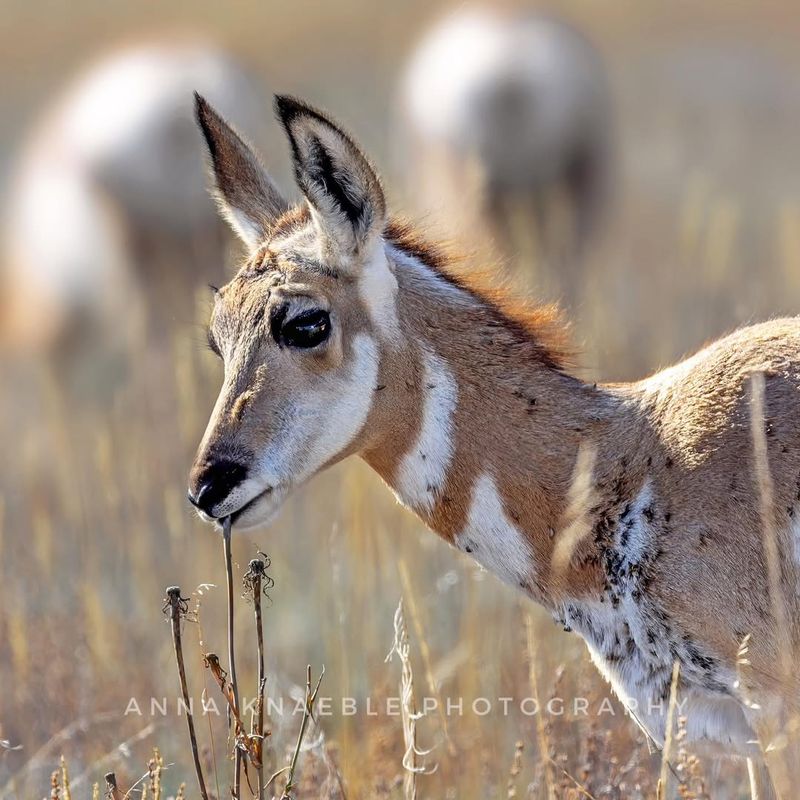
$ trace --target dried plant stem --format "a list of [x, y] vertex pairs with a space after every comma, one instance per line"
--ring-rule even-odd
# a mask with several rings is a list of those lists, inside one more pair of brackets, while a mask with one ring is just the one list
[[765, 431], [765, 381], [763, 372], [756, 372], [751, 377], [750, 415], [755, 477], [759, 498], [763, 532], [763, 540], [770, 602], [776, 626], [777, 637], [780, 641], [781, 665], [783, 672], [781, 679], [788, 682], [792, 673], [791, 650], [787, 609], [781, 585], [781, 563], [785, 561], [782, 556], [775, 524], [774, 507], [774, 487], [768, 460], [768, 449]]
[[249, 587], [252, 592], [256, 630], [258, 667], [258, 696], [256, 714], [251, 726], [251, 733], [257, 737], [260, 759], [257, 769], [257, 795], [259, 800], [263, 800], [265, 791], [264, 780], [263, 749], [264, 735], [264, 694], [266, 682], [261, 599], [262, 591], [262, 579], [265, 569], [265, 563], [260, 559], [253, 559], [250, 563], [250, 568], [248, 573], [249, 581]]
[[[263, 635], [261, 605], [261, 582], [260, 575], [254, 588], [254, 600], [257, 642], [258, 664], [258, 698], [257, 703], [256, 734], [260, 737], [264, 736], [264, 695], [266, 679], [265, 672]], [[262, 759], [258, 767], [257, 776], [258, 799], [263, 800], [264, 796], [263, 737], [261, 742], [261, 751]]]
[[[227, 604], [228, 654], [230, 681], [237, 713], [239, 709], [239, 697], [235, 661], [234, 620], [234, 596], [232, 566], [231, 539], [231, 522], [230, 517], [226, 517], [222, 522], [224, 555], [226, 567], [227, 593]], [[233, 797], [238, 800], [240, 796], [240, 783], [242, 755], [238, 747], [234, 747], [234, 775], [232, 791]]]
[[185, 613], [186, 601], [181, 598], [180, 587], [174, 586], [167, 589], [168, 604], [171, 618], [173, 639], [180, 684], [186, 711], [186, 717], [195, 769], [201, 796], [204, 800], [209, 800], [200, 761], [186, 677], [182, 646], [180, 623], [182, 613]]
[[429, 647], [425, 638], [419, 613], [415, 602], [409, 574], [405, 561], [401, 559], [398, 566], [404, 594], [408, 601], [410, 617], [418, 640], [429, 691], [437, 700], [438, 713], [449, 755], [454, 758], [457, 754], [457, 750], [450, 736], [443, 701], [434, 678]]
[[387, 663], [396, 652], [401, 662], [400, 696], [401, 704], [401, 715], [405, 748], [402, 764], [405, 771], [404, 778], [404, 794], [407, 800], [415, 800], [417, 793], [417, 774], [432, 774], [438, 768], [438, 764], [430, 768], [417, 762], [417, 757], [426, 757], [431, 750], [422, 750], [417, 746], [416, 729], [417, 720], [422, 716], [416, 709], [413, 690], [413, 674], [410, 657], [410, 646], [408, 632], [405, 620], [404, 604], [401, 596], [394, 617], [394, 639], [392, 648], [386, 658]]
[[[786, 600], [781, 578], [782, 564], [791, 565], [792, 559], [785, 555], [786, 547], [781, 541], [775, 519], [775, 488], [770, 470], [766, 429], [769, 423], [766, 412], [765, 385], [765, 376], [763, 372], [752, 373], [750, 384], [750, 417], [755, 479], [759, 500], [769, 599], [775, 626], [775, 638], [780, 656], [779, 666], [781, 683], [786, 691], [793, 691], [793, 669], [792, 654], [794, 650]], [[786, 736], [786, 721], [780, 714], [775, 719], [763, 719], [757, 729], [763, 754], [769, 757], [772, 778], [783, 794], [787, 793], [791, 784], [789, 765], [798, 756], [785, 748], [792, 738]]]
[[120, 795], [115, 774], [114, 772], [110, 772], [105, 775], [105, 779], [107, 788], [106, 796], [112, 799], [110, 800], [120, 800]]
[[670, 753], [672, 742], [675, 711], [677, 704], [677, 696], [680, 665], [676, 660], [673, 665], [672, 676], [670, 688], [670, 699], [667, 716], [660, 774], [657, 791], [658, 800], [662, 800], [666, 797], [666, 793], [668, 776], [668, 770], [672, 770], [670, 762]]
[[[536, 714], [536, 730], [539, 750], [542, 763], [546, 800], [555, 800], [555, 778], [552, 761], [550, 755], [550, 746], [543, 714]], [[531, 694], [538, 708], [540, 699], [536, 669], [536, 652], [533, 625], [533, 617], [529, 614], [525, 614], [526, 646], [528, 658], [528, 675]]]
[[294, 751], [289, 765], [274, 773], [266, 783], [265, 787], [270, 785], [275, 778], [282, 773], [287, 772], [287, 781], [280, 800], [291, 800], [291, 793], [295, 786], [294, 781], [295, 773], [303, 740], [307, 729], [308, 721], [313, 716], [313, 708], [325, 671], [324, 664], [316, 685], [312, 692], [311, 683], [312, 676], [310, 664], [307, 669], [305, 701], [303, 716]]

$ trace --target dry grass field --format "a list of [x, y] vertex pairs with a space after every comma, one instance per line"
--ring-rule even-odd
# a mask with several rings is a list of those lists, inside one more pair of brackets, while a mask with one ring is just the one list
[[[221, 369], [204, 344], [203, 324], [211, 302], [203, 282], [187, 282], [183, 301], [158, 312], [170, 321], [164, 333], [144, 335], [111, 384], [93, 392], [66, 379], [60, 363], [0, 363], [0, 798], [92, 797], [92, 785], [113, 770], [124, 791], [146, 773], [155, 747], [163, 759], [163, 797], [197, 795], [164, 599], [166, 586], [179, 584], [192, 614], [182, 625], [188, 682], [197, 709], [205, 696], [225, 706], [201, 653], [226, 653], [225, 574], [220, 537], [198, 519], [186, 501], [186, 476], [220, 381]], [[233, 537], [239, 687], [245, 698], [257, 693], [253, 605], [240, 598], [239, 583], [251, 558], [267, 552], [274, 585], [263, 605], [271, 736], [265, 746], [267, 769], [283, 767], [294, 748], [302, 714], [292, 713], [305, 688], [306, 665], [325, 673], [296, 774], [296, 797], [403, 798], [404, 728], [398, 700], [402, 663], [385, 659], [394, 641], [394, 612], [403, 596], [416, 703], [429, 709], [417, 724], [419, 798], [653, 798], [662, 764], [596, 672], [580, 639], [554, 626], [551, 617], [443, 543], [405, 512], [364, 464], [353, 459], [317, 479], [291, 500], [270, 529]], [[607, 59], [615, 105], [615, 186], [603, 233], [573, 275], [576, 302], [570, 310], [583, 378], [622, 381], [654, 371], [740, 324], [800, 310], [800, 18], [792, 2], [597, 2], [566, 0], [546, 4], [587, 31]], [[413, 197], [391, 155], [393, 85], [407, 51], [436, 11], [429, 3], [340, 0], [335, 3], [26, 3], [4, 0], [0, 30], [0, 180], [9, 174], [17, 146], [42, 104], [89, 54], [146, 33], [188, 29], [210, 33], [253, 65], [268, 91], [293, 92], [327, 108], [352, 129], [383, 171], [392, 207], [414, 213]], [[736, 798], [748, 796], [745, 765], [697, 759], [678, 738], [667, 797]], [[227, 798], [231, 771], [225, 714], [196, 714], [201, 758], [212, 794]], [[521, 218], [508, 279], [535, 298], [558, 299], [560, 279], [535, 253]], [[71, 789], [51, 796], [50, 777], [64, 755]], [[287, 176], [287, 150], [274, 127], [276, 151], [266, 154], [279, 175]], [[538, 696], [540, 714], [522, 701]], [[231, 265], [219, 264], [219, 283]]]

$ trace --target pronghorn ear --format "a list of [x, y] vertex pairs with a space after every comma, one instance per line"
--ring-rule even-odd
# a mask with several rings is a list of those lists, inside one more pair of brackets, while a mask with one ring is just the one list
[[222, 214], [251, 251], [255, 250], [262, 244], [275, 220], [285, 211], [288, 205], [268, 174], [255, 152], [203, 97], [195, 92], [195, 105], [197, 121], [205, 137], [210, 157], [216, 198]]
[[295, 99], [277, 95], [275, 103], [277, 113], [287, 133], [291, 145], [297, 183], [309, 203], [315, 223], [326, 238], [343, 254], [351, 254], [363, 249], [384, 227], [386, 212], [384, 195], [379, 178], [366, 157], [348, 135], [318, 111]]

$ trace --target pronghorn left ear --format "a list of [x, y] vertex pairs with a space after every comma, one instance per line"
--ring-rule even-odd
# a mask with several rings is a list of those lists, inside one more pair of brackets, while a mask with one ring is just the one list
[[268, 236], [274, 222], [288, 208], [287, 204], [254, 151], [241, 137], [201, 95], [195, 92], [195, 105], [196, 117], [205, 138], [210, 158], [216, 197], [221, 212], [252, 253], [256, 251]]
[[314, 220], [323, 235], [343, 256], [362, 251], [383, 230], [386, 216], [385, 199], [379, 178], [366, 157], [350, 137], [321, 113], [297, 100], [286, 96], [277, 96], [275, 101], [277, 113], [288, 135], [292, 150], [296, 179], [311, 208]]

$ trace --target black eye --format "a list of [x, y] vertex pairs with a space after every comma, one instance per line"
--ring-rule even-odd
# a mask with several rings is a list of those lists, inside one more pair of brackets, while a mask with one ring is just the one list
[[329, 312], [319, 309], [312, 309], [304, 312], [283, 323], [280, 329], [280, 343], [289, 346], [303, 348], [313, 348], [324, 342], [329, 336], [331, 326]]

